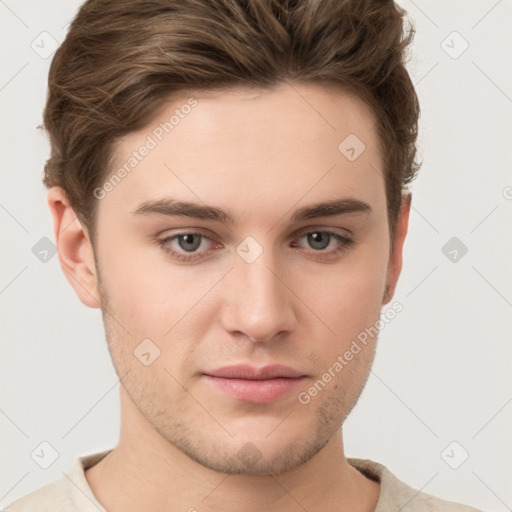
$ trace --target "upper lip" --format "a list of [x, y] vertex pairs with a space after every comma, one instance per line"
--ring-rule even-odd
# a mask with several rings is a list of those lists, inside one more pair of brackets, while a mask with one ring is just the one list
[[304, 377], [304, 374], [290, 367], [282, 365], [270, 365], [258, 368], [250, 365], [243, 364], [239, 365], [226, 366], [221, 368], [205, 372], [205, 375], [222, 378], [244, 379], [251, 380], [263, 380], [277, 378], [293, 378]]

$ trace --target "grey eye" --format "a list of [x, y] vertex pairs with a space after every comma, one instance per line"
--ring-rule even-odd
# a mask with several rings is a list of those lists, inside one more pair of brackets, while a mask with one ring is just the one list
[[179, 235], [177, 237], [180, 248], [187, 252], [192, 252], [198, 249], [201, 243], [202, 235], [194, 234], [187, 234], [183, 235]]
[[319, 250], [324, 249], [328, 247], [331, 239], [331, 234], [324, 232], [312, 232], [307, 235], [308, 244], [313, 248]]

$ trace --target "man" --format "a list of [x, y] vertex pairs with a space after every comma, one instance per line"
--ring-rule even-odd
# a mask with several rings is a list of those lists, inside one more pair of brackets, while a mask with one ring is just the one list
[[102, 310], [109, 351], [120, 381], [122, 417], [119, 443], [115, 449], [78, 458], [69, 475], [14, 502], [7, 511], [287, 511], [291, 510], [410, 511], [428, 510], [469, 511], [476, 509], [439, 499], [409, 487], [379, 463], [344, 456], [342, 425], [361, 394], [373, 363], [382, 307], [391, 303], [402, 265], [402, 249], [407, 232], [411, 195], [407, 188], [420, 166], [414, 161], [419, 105], [403, 60], [414, 31], [403, 37], [403, 12], [391, 1], [162, 0], [117, 2], [90, 0], [81, 8], [51, 65], [45, 123], [53, 149], [44, 172], [61, 267], [83, 304]]

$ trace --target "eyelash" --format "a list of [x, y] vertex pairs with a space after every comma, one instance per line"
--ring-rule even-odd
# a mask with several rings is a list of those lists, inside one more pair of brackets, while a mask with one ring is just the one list
[[[190, 262], [203, 257], [205, 253], [211, 252], [212, 248], [204, 253], [183, 253], [170, 248], [170, 242], [183, 236], [188, 235], [200, 236], [203, 239], [213, 241], [208, 236], [200, 232], [188, 231], [172, 235], [172, 236], [157, 240], [157, 243], [164, 251], [180, 261]], [[303, 232], [296, 238], [299, 240], [305, 236], [315, 233], [319, 234], [328, 235], [338, 241], [342, 245], [339, 245], [335, 248], [328, 251], [324, 250], [312, 250], [314, 255], [317, 255], [324, 259], [328, 259], [344, 252], [354, 243], [354, 241], [333, 231], [327, 230], [314, 230]], [[332, 242], [330, 238], [329, 243]]]

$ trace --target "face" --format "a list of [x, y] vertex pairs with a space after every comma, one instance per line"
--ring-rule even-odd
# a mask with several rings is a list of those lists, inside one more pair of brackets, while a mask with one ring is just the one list
[[96, 192], [99, 199], [95, 258], [100, 279], [99, 289], [109, 350], [127, 398], [123, 407], [136, 409], [144, 418], [148, 428], [204, 466], [226, 473], [277, 474], [297, 467], [320, 451], [340, 427], [362, 392], [373, 360], [376, 339], [370, 337], [355, 350], [353, 340], [378, 321], [387, 282], [390, 247], [382, 163], [372, 111], [363, 102], [341, 90], [318, 85], [281, 85], [271, 90], [235, 89], [228, 93], [189, 93], [165, 105], [146, 128], [123, 138], [116, 143], [112, 179]]

